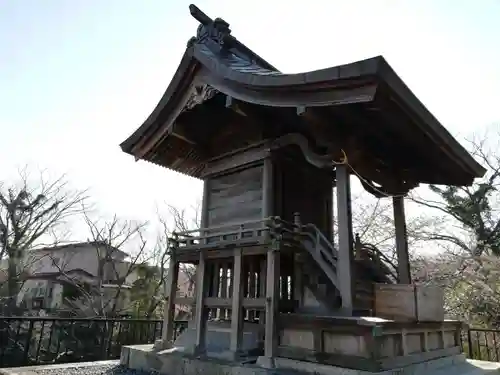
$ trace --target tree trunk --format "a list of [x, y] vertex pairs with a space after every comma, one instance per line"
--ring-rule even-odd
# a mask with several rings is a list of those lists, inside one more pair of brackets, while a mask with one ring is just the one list
[[8, 276], [7, 287], [8, 297], [6, 307], [7, 305], [7, 314], [12, 315], [17, 307], [17, 297], [19, 293], [19, 279], [20, 275], [19, 274], [17, 265], [18, 261], [16, 257], [9, 257], [8, 262]]

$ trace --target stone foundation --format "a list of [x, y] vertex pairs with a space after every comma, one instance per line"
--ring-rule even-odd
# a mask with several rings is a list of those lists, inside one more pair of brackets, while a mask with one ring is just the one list
[[373, 317], [322, 317], [299, 314], [284, 314], [280, 315], [279, 340], [277, 351], [277, 357], [354, 369], [374, 372], [395, 369], [439, 358], [456, 355], [461, 352], [460, 335], [462, 324], [456, 321], [426, 322], [399, 322]]
[[481, 374], [486, 373], [472, 362], [468, 362], [461, 353], [460, 342], [461, 323], [456, 321], [422, 322], [399, 322], [378, 318], [317, 316], [300, 314], [280, 314], [276, 328], [278, 342], [271, 357], [265, 357], [262, 346], [263, 326], [246, 322], [243, 327], [243, 336], [238, 353], [229, 351], [231, 327], [229, 322], [208, 322], [203, 355], [194, 356], [195, 328], [192, 324], [176, 340], [173, 348], [162, 350], [154, 349], [152, 345], [123, 347], [121, 363], [133, 369], [142, 370], [153, 370], [170, 375], [219, 375], [282, 374], [345, 375], [366, 375], [371, 374], [388, 375]]
[[[241, 346], [238, 354], [230, 352], [230, 338], [231, 326], [229, 321], [207, 321], [206, 342], [205, 341], [206, 350], [206, 356], [213, 358], [226, 359], [233, 359], [236, 355], [246, 357], [256, 357], [260, 355], [263, 350], [263, 326], [256, 323], [244, 323], [243, 328]], [[187, 329], [183, 331], [175, 341], [174, 346], [181, 349], [182, 351], [192, 353], [194, 349], [194, 345], [196, 333], [194, 322], [190, 322]]]
[[166, 375], [288, 375], [292, 374], [299, 375], [425, 375], [480, 375], [484, 374], [495, 375], [500, 375], [500, 363], [466, 360], [463, 354], [455, 355], [423, 362], [389, 370], [374, 372], [352, 369], [282, 358], [274, 358], [274, 370], [258, 366], [259, 360], [254, 364], [247, 364], [211, 359], [196, 358], [181, 354], [175, 348], [157, 353], [153, 351], [152, 345], [141, 345], [139, 346], [126, 346], [122, 348], [121, 364], [136, 370], [151, 371], [153, 370]]

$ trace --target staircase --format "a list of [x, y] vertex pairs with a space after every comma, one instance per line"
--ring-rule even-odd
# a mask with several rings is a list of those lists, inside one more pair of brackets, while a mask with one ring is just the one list
[[[306, 251], [299, 255], [297, 260], [303, 270], [303, 283], [323, 306], [332, 312], [341, 307], [341, 300], [338, 290], [337, 266], [338, 253], [331, 242], [314, 224], [302, 225], [300, 233], [302, 246]], [[355, 273], [356, 277], [354, 306], [355, 313], [364, 315], [372, 313], [374, 304], [374, 283], [397, 283], [397, 274], [394, 266], [376, 247], [369, 245], [363, 245], [357, 237], [355, 247], [356, 251], [355, 266]]]

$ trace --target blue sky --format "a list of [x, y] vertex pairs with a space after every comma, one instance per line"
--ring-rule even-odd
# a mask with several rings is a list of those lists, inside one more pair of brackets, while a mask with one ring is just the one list
[[[147, 219], [154, 211], [156, 203], [165, 202], [183, 206], [191, 205], [199, 197], [201, 186], [199, 182], [144, 162], [136, 162], [120, 150], [118, 145], [141, 124], [157, 103], [176, 69], [188, 40], [196, 31], [197, 23], [189, 14], [187, 0], [0, 0], [0, 179], [11, 179], [18, 166], [47, 169], [55, 175], [65, 172], [75, 187], [88, 188], [102, 211], [133, 219]], [[251, 2], [199, 0], [196, 4], [211, 17], [222, 17], [231, 24], [234, 35], [282, 71], [293, 72], [314, 70], [382, 54], [412, 90], [455, 136], [461, 138], [500, 120], [500, 47], [500, 0], [462, 1], [456, 0], [400, 1], [269, 1], [255, 0]]]

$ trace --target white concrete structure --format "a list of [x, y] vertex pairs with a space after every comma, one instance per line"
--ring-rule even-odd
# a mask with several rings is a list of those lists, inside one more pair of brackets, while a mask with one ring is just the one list
[[[64, 309], [65, 302], [64, 289], [79, 284], [91, 286], [102, 294], [105, 304], [117, 310], [125, 310], [128, 303], [130, 286], [138, 279], [138, 275], [127, 260], [128, 254], [120, 250], [98, 242], [83, 242], [39, 249], [30, 251], [26, 257], [23, 264], [24, 281], [21, 291], [17, 297], [18, 304], [26, 303], [28, 307], [51, 310], [56, 309]], [[117, 299], [117, 301], [107, 302], [111, 299]], [[116, 293], [119, 287], [120, 292]]]

